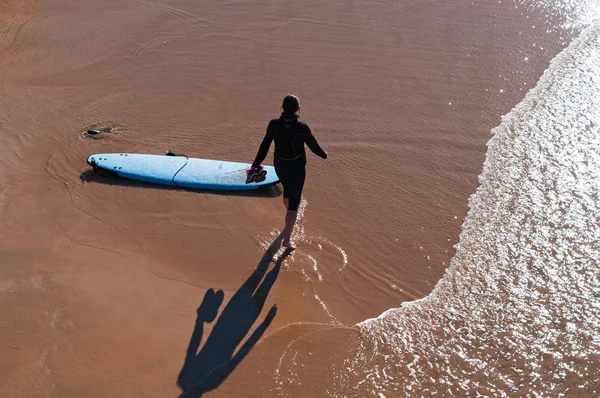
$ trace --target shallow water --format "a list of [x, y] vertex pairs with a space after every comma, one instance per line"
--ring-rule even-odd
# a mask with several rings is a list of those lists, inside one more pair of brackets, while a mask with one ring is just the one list
[[[597, 233], [597, 75], [596, 32], [588, 20], [597, 3], [513, 3], [489, 1], [311, 2], [234, 1], [225, 3], [177, 1], [113, 1], [98, 3], [67, 1], [5, 3], [0, 28], [2, 74], [0, 122], [1, 309], [7, 314], [2, 348], [7, 366], [0, 373], [4, 392], [12, 396], [94, 396], [177, 395], [176, 379], [197, 309], [207, 288], [224, 289], [228, 300], [281, 229], [284, 211], [278, 189], [254, 195], [229, 195], [166, 189], [90, 175], [85, 159], [94, 152], [162, 153], [167, 149], [191, 156], [249, 162], [253, 159], [268, 119], [278, 115], [281, 98], [290, 91], [301, 97], [302, 116], [331, 157], [324, 162], [310, 154], [302, 216], [295, 234], [300, 248], [285, 261], [265, 307], [276, 303], [280, 309], [266, 337], [214, 395], [240, 393], [362, 395], [476, 391], [496, 395], [503, 392], [593, 391], [597, 383], [598, 326]], [[572, 29], [590, 28], [538, 80], [551, 58], [570, 43]], [[90, 126], [111, 126], [116, 130], [93, 138], [81, 134]], [[346, 370], [314, 373], [330, 362]]]
[[493, 130], [479, 186], [469, 202], [470, 211], [463, 225], [456, 251], [446, 276], [438, 283], [432, 294], [421, 300], [405, 304], [359, 325], [368, 338], [353, 366], [353, 370], [371, 369], [356, 386], [359, 392], [380, 391], [403, 395], [440, 395], [529, 396], [597, 396], [600, 392], [600, 233], [600, 166], [600, 25], [595, 21], [553, 61], [536, 86]]

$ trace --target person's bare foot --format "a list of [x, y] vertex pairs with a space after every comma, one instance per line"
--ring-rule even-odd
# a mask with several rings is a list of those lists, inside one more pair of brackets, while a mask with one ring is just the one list
[[282, 244], [282, 246], [290, 250], [294, 250], [296, 249], [296, 245], [293, 242], [289, 241], [283, 241]]

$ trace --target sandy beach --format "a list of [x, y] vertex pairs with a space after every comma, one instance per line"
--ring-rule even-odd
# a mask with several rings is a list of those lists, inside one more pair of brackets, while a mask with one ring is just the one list
[[[215, 2], [181, 0], [92, 2], [86, 0], [8, 1], [0, 5], [0, 314], [0, 396], [13, 397], [176, 397], [182, 393], [181, 380], [191, 396], [405, 396], [397, 391], [348, 389], [361, 380], [343, 369], [366, 342], [357, 323], [429, 294], [448, 269], [484, 163], [490, 132], [536, 83], [552, 59], [569, 43], [570, 32], [555, 27], [559, 19], [511, 1], [277, 2], [266, 0]], [[118, 152], [163, 154], [167, 149], [200, 158], [252, 162], [269, 120], [279, 116], [281, 101], [288, 92], [300, 96], [302, 119], [330, 155], [326, 161], [308, 154], [308, 175], [295, 236], [299, 249], [287, 256], [267, 250], [282, 230], [284, 210], [279, 186], [248, 194], [183, 190], [94, 175], [85, 161], [90, 154]], [[91, 137], [84, 134], [89, 128], [111, 126], [115, 131]]]

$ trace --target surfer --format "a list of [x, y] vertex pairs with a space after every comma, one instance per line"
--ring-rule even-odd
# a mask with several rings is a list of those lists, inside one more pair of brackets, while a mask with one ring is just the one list
[[267, 130], [252, 166], [252, 170], [257, 170], [266, 157], [272, 141], [275, 140], [274, 157], [274, 168], [284, 189], [283, 202], [286, 208], [285, 225], [282, 244], [285, 248], [293, 249], [297, 248], [291, 240], [291, 234], [297, 219], [297, 213], [306, 176], [306, 154], [304, 144], [308, 146], [312, 152], [326, 160], [328, 154], [320, 147], [307, 124], [299, 121], [300, 102], [295, 95], [287, 95], [283, 101], [282, 107], [283, 111], [278, 119], [271, 120], [267, 126]]

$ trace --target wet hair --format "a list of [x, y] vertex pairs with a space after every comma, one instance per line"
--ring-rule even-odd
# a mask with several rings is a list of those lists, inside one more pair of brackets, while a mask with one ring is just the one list
[[284, 98], [283, 102], [282, 107], [284, 111], [285, 112], [291, 115], [293, 115], [299, 110], [299, 106], [300, 106], [299, 100], [295, 95], [289, 94]]

